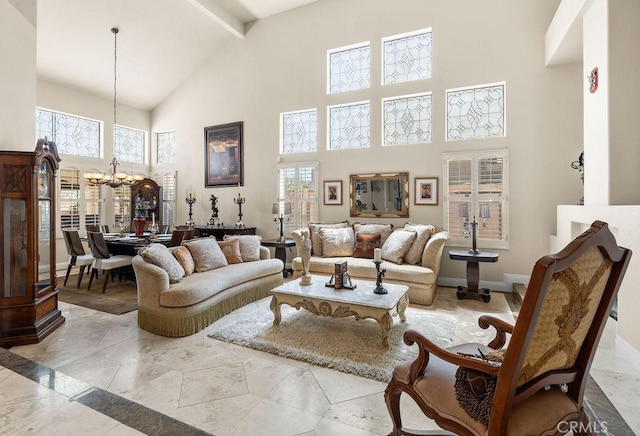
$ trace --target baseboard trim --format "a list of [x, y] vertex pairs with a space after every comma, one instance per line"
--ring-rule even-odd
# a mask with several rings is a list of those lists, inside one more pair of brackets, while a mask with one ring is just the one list
[[618, 345], [629, 354], [629, 357], [636, 362], [636, 364], [640, 365], [640, 352], [625, 340], [618, 335], [617, 334], [615, 340], [617, 345]]

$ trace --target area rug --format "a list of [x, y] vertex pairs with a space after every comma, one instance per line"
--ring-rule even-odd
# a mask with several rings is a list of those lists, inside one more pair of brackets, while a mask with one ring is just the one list
[[393, 318], [394, 324], [389, 336], [389, 349], [381, 346], [381, 329], [376, 321], [369, 319], [342, 318], [338, 319], [316, 316], [304, 310], [297, 311], [286, 305], [281, 306], [282, 320], [279, 326], [273, 326], [274, 316], [268, 306], [270, 298], [258, 301], [258, 310], [245, 313], [237, 320], [220, 327], [213, 326], [209, 331], [209, 337], [247, 347], [384, 382], [388, 382], [396, 365], [404, 361], [414, 359], [417, 354], [417, 347], [404, 344], [402, 337], [406, 330], [415, 329], [426, 335], [435, 343], [441, 346], [452, 346], [456, 320], [451, 316], [409, 307], [406, 311], [407, 322], [400, 322], [397, 316]]
[[131, 281], [118, 282], [116, 278], [115, 282], [108, 281], [106, 292], [102, 294], [102, 280], [94, 280], [92, 284], [91, 289], [87, 290], [88, 278], [83, 278], [80, 288], [76, 290], [77, 276], [70, 276], [66, 286], [62, 285], [64, 278], [58, 280], [59, 283], [58, 288], [59, 292], [58, 296], [60, 301], [112, 314], [118, 315], [130, 312], [137, 309], [137, 292], [135, 283]]

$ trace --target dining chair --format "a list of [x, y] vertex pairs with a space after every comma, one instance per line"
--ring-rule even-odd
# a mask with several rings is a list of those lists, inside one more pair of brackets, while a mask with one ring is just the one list
[[102, 233], [98, 232], [89, 232], [88, 236], [91, 243], [92, 254], [95, 259], [93, 263], [92, 271], [89, 282], [88, 289], [90, 289], [93, 279], [102, 270], [103, 280], [102, 293], [105, 293], [107, 282], [111, 274], [113, 282], [113, 273], [118, 270], [120, 282], [122, 275], [122, 268], [132, 265], [132, 256], [124, 255], [111, 255], [105, 241]]
[[168, 225], [163, 225], [160, 230], [160, 233], [163, 234], [169, 234], [170, 232], [170, 225], [166, 224]]
[[[67, 252], [69, 256], [69, 261], [64, 281], [64, 286], [66, 286], [70, 273], [73, 267], [76, 266], [80, 268], [77, 283], [77, 288], [79, 288], [86, 266], [91, 266], [94, 260], [93, 254], [86, 254], [77, 230], [62, 230]], [[91, 268], [89, 268], [89, 273], [91, 272]]]
[[[496, 331], [495, 337], [487, 346], [477, 343], [462, 344], [445, 349], [439, 347], [414, 329], [404, 332], [404, 343], [418, 346], [417, 359], [396, 366], [385, 392], [385, 401], [393, 423], [392, 435], [415, 435], [419, 432], [402, 427], [400, 398], [403, 393], [411, 397], [425, 414], [443, 428], [461, 435], [481, 435], [564, 434], [569, 429], [577, 429], [580, 435], [594, 428], [583, 407], [583, 397], [590, 369], [596, 349], [631, 257], [631, 251], [618, 246], [606, 223], [596, 220], [588, 230], [576, 238], [558, 253], [541, 257], [534, 266], [522, 305], [515, 326], [492, 316], [480, 316], [479, 326], [485, 330], [491, 325]], [[506, 348], [507, 334], [512, 335]]]
[[104, 233], [110, 233], [110, 230], [109, 225], [100, 225], [99, 227], [101, 232]]
[[87, 234], [90, 232], [100, 232], [100, 226], [98, 225], [87, 225], [86, 228]]
[[182, 245], [181, 244], [183, 241], [193, 239], [195, 235], [195, 229], [187, 229], [185, 230], [175, 230], [172, 232], [172, 236], [171, 240], [169, 244], [170, 247]]

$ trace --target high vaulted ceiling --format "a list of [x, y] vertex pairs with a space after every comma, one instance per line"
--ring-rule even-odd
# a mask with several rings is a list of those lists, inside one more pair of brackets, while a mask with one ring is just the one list
[[49, 81], [60, 83], [113, 99], [114, 85], [114, 36], [110, 29], [117, 26], [120, 30], [117, 37], [117, 88], [118, 102], [149, 110], [155, 107], [205, 61], [218, 46], [230, 38], [242, 38], [245, 33], [246, 24], [291, 9], [311, 3], [318, 0], [39, 0], [37, 22], [37, 68], [39, 77]]

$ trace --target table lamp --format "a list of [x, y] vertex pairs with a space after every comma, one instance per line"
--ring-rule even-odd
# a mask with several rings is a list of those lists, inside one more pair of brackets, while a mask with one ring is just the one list
[[[275, 215], [274, 221], [277, 222], [279, 221], [280, 229], [279, 241], [282, 242], [286, 241], [283, 230], [283, 223], [285, 219], [284, 215], [292, 215], [292, 208], [290, 203], [284, 203], [284, 212], [280, 212], [280, 202], [276, 202], [278, 203], [273, 203], [272, 208], [272, 214]], [[287, 221], [290, 219], [287, 217]]]

